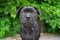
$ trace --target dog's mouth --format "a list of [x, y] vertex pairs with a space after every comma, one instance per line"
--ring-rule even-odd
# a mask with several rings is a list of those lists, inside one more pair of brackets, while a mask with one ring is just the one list
[[35, 20], [36, 19], [32, 18], [27, 19], [29, 18], [25, 18], [23, 19], [22, 17], [21, 22], [21, 23], [26, 24], [26, 23], [30, 24], [34, 24]]
[[32, 20], [28, 19], [27, 18], [26, 23], [31, 24], [32, 24]]
[[30, 22], [31, 20], [30, 19], [26, 19], [26, 22]]

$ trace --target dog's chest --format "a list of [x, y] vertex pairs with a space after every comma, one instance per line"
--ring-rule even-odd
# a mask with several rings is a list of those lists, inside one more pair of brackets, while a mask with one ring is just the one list
[[26, 30], [23, 30], [27, 33], [31, 33], [30, 34], [32, 33], [34, 29], [34, 25], [27, 23], [24, 24], [24, 29]]

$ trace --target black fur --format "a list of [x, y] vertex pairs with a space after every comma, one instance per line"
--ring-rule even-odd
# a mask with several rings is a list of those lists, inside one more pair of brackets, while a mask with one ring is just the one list
[[38, 15], [42, 14], [35, 8], [30, 6], [24, 6], [26, 7], [19, 8], [16, 13], [19, 13], [20, 14], [21, 26], [21, 30], [20, 28], [21, 32], [20, 33], [22, 40], [39, 40], [40, 34], [40, 28], [36, 14], [40, 14]]

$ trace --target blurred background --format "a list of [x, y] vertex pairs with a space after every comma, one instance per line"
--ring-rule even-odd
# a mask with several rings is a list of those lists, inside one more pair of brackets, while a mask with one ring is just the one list
[[32, 6], [37, 8], [37, 9], [41, 10], [42, 14], [41, 17], [39, 14], [39, 20], [43, 22], [42, 27], [44, 24], [43, 31], [43, 32], [48, 33], [56, 34], [60, 34], [60, 0], [0, 0], [0, 38], [5, 38], [6, 37], [13, 36], [17, 35], [20, 31], [20, 20], [18, 15], [16, 15], [16, 10], [23, 6]]

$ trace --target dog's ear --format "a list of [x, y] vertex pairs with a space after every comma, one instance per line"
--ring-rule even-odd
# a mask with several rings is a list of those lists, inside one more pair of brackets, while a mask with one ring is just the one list
[[34, 7], [36, 9], [37, 13], [37, 14], [42, 15], [41, 10], [38, 10], [38, 9]]
[[21, 8], [17, 9], [16, 14], [20, 13], [20, 12], [23, 7], [19, 7]]

